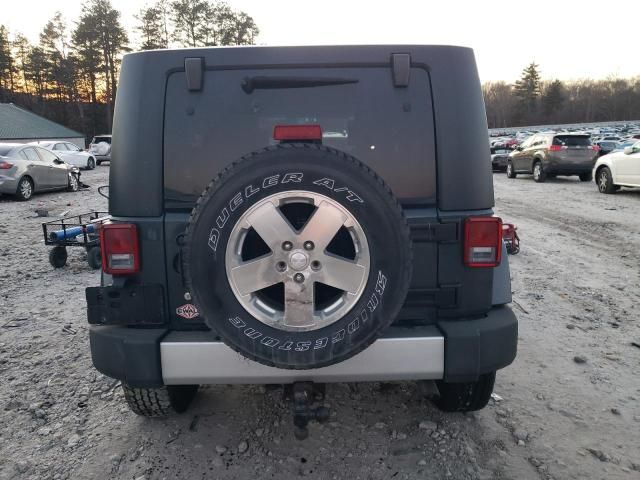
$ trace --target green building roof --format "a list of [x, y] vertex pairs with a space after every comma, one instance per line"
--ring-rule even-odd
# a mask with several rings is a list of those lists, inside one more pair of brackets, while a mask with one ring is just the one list
[[35, 140], [42, 139], [75, 138], [84, 138], [83, 134], [72, 130], [38, 115], [17, 106], [11, 103], [0, 103], [0, 141], [7, 141], [15, 139], [31, 139]]

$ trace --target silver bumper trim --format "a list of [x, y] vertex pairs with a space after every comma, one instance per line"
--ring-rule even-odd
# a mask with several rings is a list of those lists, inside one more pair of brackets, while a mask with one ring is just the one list
[[384, 381], [442, 379], [444, 370], [444, 339], [434, 327], [425, 327], [424, 332], [431, 335], [415, 336], [394, 336], [379, 339], [361, 353], [343, 362], [323, 368], [308, 370], [289, 370], [266, 366], [245, 358], [220, 341], [203, 341], [202, 334], [197, 335], [178, 332], [170, 333], [161, 343], [161, 362], [164, 384], [252, 384], [291, 383], [296, 381], [335, 382]]

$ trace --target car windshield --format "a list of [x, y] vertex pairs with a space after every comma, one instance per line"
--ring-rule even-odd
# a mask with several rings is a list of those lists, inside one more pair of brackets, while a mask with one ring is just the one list
[[553, 141], [553, 145], [558, 145], [574, 147], [577, 146], [591, 146], [591, 141], [589, 136], [569, 135], [559, 135], [554, 137]]

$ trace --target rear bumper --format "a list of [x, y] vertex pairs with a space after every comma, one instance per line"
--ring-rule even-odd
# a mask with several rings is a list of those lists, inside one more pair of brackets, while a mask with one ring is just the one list
[[543, 164], [543, 170], [547, 173], [562, 175], [575, 175], [577, 174], [591, 172], [595, 164], [596, 158], [592, 160], [578, 163], [572, 163], [552, 160], [545, 164]]
[[411, 328], [391, 327], [386, 333], [363, 352], [341, 363], [319, 369], [303, 370], [288, 370], [265, 366], [247, 359], [225, 345], [209, 332], [180, 332], [157, 328], [134, 328], [118, 326], [91, 326], [90, 339], [92, 356], [95, 367], [106, 375], [139, 387], [152, 387], [171, 384], [248, 384], [291, 383], [296, 381], [337, 382], [414, 380], [443, 380], [454, 382], [473, 381], [480, 375], [505, 367], [515, 359], [517, 344], [517, 319], [509, 307], [498, 307], [491, 310], [487, 316], [479, 319], [441, 321], [437, 325]]
[[16, 194], [17, 190], [17, 182], [16, 178], [5, 176], [0, 175], [0, 193], [5, 194]]

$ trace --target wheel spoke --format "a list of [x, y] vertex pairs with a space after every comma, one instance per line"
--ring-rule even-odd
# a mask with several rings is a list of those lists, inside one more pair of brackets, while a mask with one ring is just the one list
[[347, 220], [346, 215], [340, 210], [326, 201], [322, 201], [304, 227], [300, 235], [305, 240], [310, 239], [315, 243], [315, 247], [321, 251], [325, 251], [324, 250]]
[[292, 241], [295, 237], [295, 232], [292, 227], [276, 206], [270, 202], [266, 202], [258, 208], [247, 218], [247, 222], [253, 227], [267, 245], [274, 251], [283, 241], [287, 240]]
[[357, 293], [365, 281], [366, 269], [364, 266], [360, 265], [353, 261], [341, 258], [331, 255], [325, 255], [321, 261], [321, 270], [317, 280], [329, 286], [354, 294]]
[[311, 326], [315, 324], [314, 311], [314, 288], [312, 282], [298, 283], [291, 280], [285, 283], [285, 307], [283, 319], [284, 326], [289, 327], [300, 327]]
[[240, 294], [244, 296], [275, 284], [282, 280], [280, 275], [275, 269], [274, 263], [272, 258], [273, 254], [269, 255], [244, 263], [235, 267], [231, 268], [230, 273], [231, 279]]

